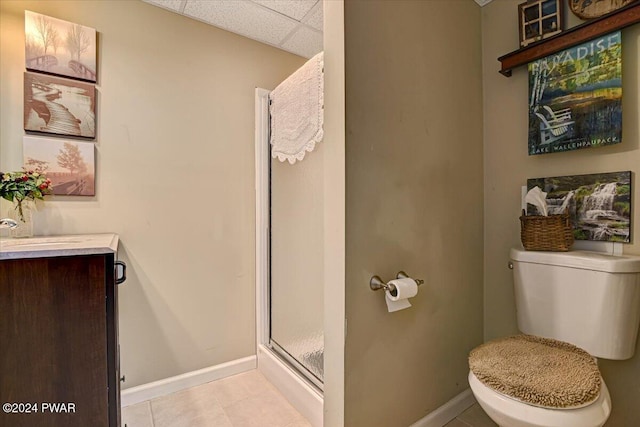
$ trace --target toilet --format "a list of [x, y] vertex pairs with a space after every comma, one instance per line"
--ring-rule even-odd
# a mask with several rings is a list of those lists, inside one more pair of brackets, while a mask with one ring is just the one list
[[628, 256], [615, 256], [583, 251], [557, 252], [542, 252], [511, 249], [510, 257], [513, 270], [518, 327], [523, 335], [493, 340], [478, 347], [470, 353], [469, 384], [475, 398], [490, 418], [502, 427], [603, 427], [611, 412], [611, 397], [597, 366], [597, 358], [624, 360], [634, 356], [640, 321], [640, 257]]

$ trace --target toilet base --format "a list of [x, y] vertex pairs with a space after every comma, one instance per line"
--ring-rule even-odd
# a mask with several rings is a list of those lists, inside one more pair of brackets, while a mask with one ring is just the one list
[[475, 398], [489, 417], [501, 427], [603, 427], [611, 412], [611, 402], [609, 392], [603, 380], [600, 395], [591, 405], [574, 409], [551, 409], [532, 406], [497, 392], [482, 384], [475, 376], [473, 372], [469, 372], [469, 383]]

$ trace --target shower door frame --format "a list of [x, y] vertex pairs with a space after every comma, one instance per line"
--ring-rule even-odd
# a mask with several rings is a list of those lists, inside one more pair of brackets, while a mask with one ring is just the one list
[[295, 362], [273, 349], [270, 342], [270, 296], [269, 292], [270, 274], [270, 166], [269, 137], [269, 89], [255, 88], [255, 152], [256, 226], [256, 348], [258, 368], [282, 393], [297, 410], [305, 416], [314, 427], [323, 426], [323, 396], [320, 388], [300, 372]]

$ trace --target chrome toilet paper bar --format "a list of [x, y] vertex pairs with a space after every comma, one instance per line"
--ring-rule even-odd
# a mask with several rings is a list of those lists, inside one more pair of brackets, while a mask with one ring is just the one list
[[[394, 293], [396, 289], [394, 285], [389, 283], [385, 283], [379, 276], [375, 275], [370, 278], [370, 289], [376, 291], [382, 289], [390, 291], [392, 293]], [[396, 274], [396, 279], [411, 278], [403, 271], [401, 271]], [[414, 279], [419, 287], [421, 285], [424, 283], [424, 280], [418, 279]]]

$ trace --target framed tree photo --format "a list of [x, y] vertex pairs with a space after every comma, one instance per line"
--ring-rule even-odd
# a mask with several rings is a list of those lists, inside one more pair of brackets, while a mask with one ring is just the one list
[[25, 11], [25, 65], [28, 70], [43, 72], [92, 82], [96, 82], [96, 30], [92, 28], [29, 11]]
[[52, 182], [52, 194], [57, 195], [82, 196], [95, 196], [95, 157], [94, 153], [95, 147], [93, 143], [70, 140], [24, 136], [23, 143], [24, 169], [29, 170], [34, 170], [45, 174]]

